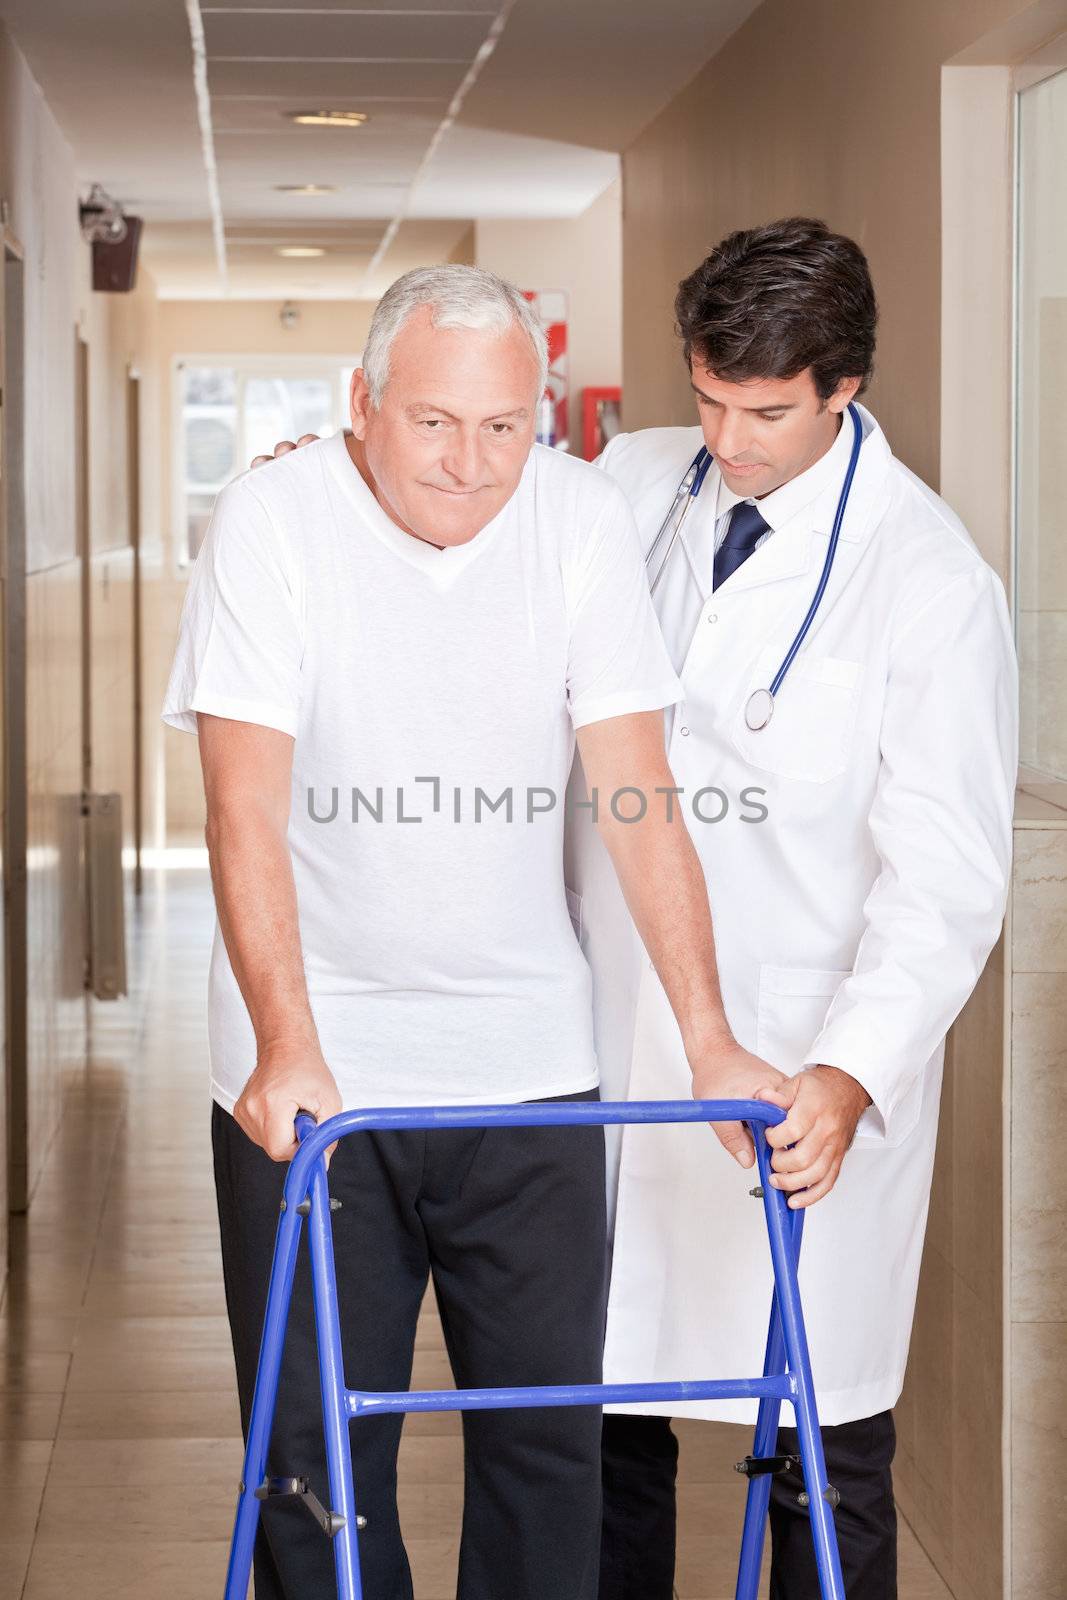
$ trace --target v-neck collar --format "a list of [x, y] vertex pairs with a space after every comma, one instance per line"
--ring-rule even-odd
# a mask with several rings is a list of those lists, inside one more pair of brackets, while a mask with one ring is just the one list
[[333, 476], [364, 527], [381, 543], [440, 587], [446, 587], [490, 545], [507, 515], [511, 501], [470, 540], [461, 545], [439, 548], [406, 532], [398, 526], [379, 503], [349, 454], [343, 427], [327, 443], [327, 456]]

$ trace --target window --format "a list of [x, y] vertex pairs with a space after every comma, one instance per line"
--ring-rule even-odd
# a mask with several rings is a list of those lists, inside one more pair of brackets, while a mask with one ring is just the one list
[[329, 358], [295, 361], [290, 358], [243, 358], [237, 361], [196, 357], [180, 358], [176, 365], [175, 533], [179, 564], [186, 565], [194, 560], [202, 542], [217, 493], [249, 464], [253, 456], [271, 451], [278, 440], [299, 438], [303, 433], [329, 434], [347, 421], [349, 380], [359, 358], [355, 355], [343, 364]]

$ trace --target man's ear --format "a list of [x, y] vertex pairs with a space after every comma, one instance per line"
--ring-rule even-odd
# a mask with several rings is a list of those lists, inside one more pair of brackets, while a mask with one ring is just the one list
[[840, 380], [833, 394], [827, 402], [827, 408], [834, 412], [843, 413], [860, 389], [862, 381], [861, 377], [849, 377]]
[[361, 440], [366, 436], [369, 417], [372, 406], [369, 388], [363, 368], [358, 368], [353, 372], [350, 387], [350, 419], [353, 436]]

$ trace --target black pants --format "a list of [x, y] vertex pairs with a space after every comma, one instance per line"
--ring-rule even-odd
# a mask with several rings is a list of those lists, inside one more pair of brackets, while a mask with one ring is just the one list
[[[347, 1384], [365, 1390], [409, 1388], [417, 1315], [431, 1273], [453, 1372], [459, 1387], [600, 1382], [606, 1269], [603, 1130], [570, 1127], [361, 1133], [340, 1142], [330, 1165], [329, 1191], [343, 1203], [333, 1228]], [[464, 1413], [465, 1498], [458, 1593], [463, 1600], [596, 1600], [600, 1536], [601, 1414], [591, 1407]], [[246, 1434], [284, 1173], [216, 1104], [212, 1128], [227, 1307], [234, 1344], [243, 1423]], [[300, 1249], [268, 1463], [271, 1475], [307, 1476], [321, 1501], [329, 1505], [307, 1250]], [[396, 1464], [402, 1417], [357, 1419], [351, 1428], [356, 1506], [368, 1523], [359, 1536], [363, 1583], [369, 1600], [412, 1600], [412, 1584], [396, 1506]], [[255, 1553], [255, 1600], [336, 1600], [333, 1548], [302, 1504], [281, 1500], [264, 1504]]]
[[[675, 1558], [677, 1442], [667, 1418], [610, 1413], [603, 1418], [604, 1511], [600, 1600], [672, 1600]], [[890, 1411], [874, 1417], [822, 1430], [829, 1480], [842, 1493], [835, 1517], [846, 1592], [851, 1600], [895, 1600], [897, 1592], [896, 1521], [891, 1475], [896, 1436]], [[808, 1514], [796, 1502], [803, 1485], [799, 1472], [773, 1478], [770, 1515], [772, 1546], [770, 1600], [820, 1600]], [[778, 1450], [784, 1454], [798, 1453], [796, 1430], [780, 1428]], [[738, 1536], [740, 1532], [744, 1486], [739, 1481]]]

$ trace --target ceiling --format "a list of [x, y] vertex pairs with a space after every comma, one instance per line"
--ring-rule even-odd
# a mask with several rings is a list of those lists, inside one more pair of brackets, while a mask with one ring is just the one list
[[[143, 252], [164, 297], [373, 298], [406, 267], [448, 255], [474, 218], [566, 217], [580, 214], [615, 179], [619, 153], [716, 51], [759, 0], [387, 0], [361, 7], [350, 0], [0, 0], [0, 19], [16, 39], [73, 149], [80, 181], [99, 181], [146, 223]], [[368, 120], [357, 129], [296, 126], [286, 113], [320, 109], [362, 111]], [[322, 248], [321, 258], [290, 260], [276, 252], [294, 244]], [[309, 184], [324, 192], [301, 196], [278, 186]]]

